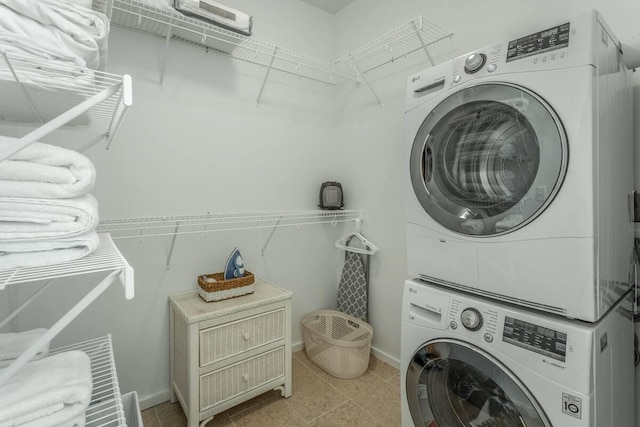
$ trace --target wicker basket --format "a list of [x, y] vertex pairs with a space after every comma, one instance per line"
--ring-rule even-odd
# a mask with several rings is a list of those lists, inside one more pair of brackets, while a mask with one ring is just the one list
[[[245, 275], [243, 277], [224, 280], [224, 273], [217, 273], [202, 275], [198, 276], [199, 294], [206, 302], [217, 301], [247, 294], [254, 293], [254, 275], [250, 272], [245, 270]], [[208, 283], [205, 279], [212, 278], [217, 281]]]
[[368, 368], [373, 331], [372, 327], [367, 323], [356, 318], [334, 310], [322, 310], [311, 313], [304, 318], [302, 322], [304, 333], [305, 350], [308, 357], [312, 362], [328, 373], [338, 378], [346, 379], [359, 377], [365, 373]]

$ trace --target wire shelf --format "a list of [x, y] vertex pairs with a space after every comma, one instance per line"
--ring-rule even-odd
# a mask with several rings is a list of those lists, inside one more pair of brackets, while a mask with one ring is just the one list
[[269, 228], [318, 224], [335, 224], [362, 218], [362, 211], [354, 210], [333, 210], [335, 211], [260, 212], [226, 213], [184, 216], [170, 216], [149, 218], [123, 219], [103, 220], [98, 227], [99, 231], [110, 233], [114, 239], [120, 239], [163, 236], [181, 234], [209, 233], [251, 229]]
[[333, 64], [337, 72], [344, 71], [352, 67], [356, 66], [363, 75], [384, 65], [421, 50], [429, 56], [428, 47], [436, 43], [452, 38], [454, 34], [444, 30], [437, 25], [419, 16], [379, 37], [367, 44], [337, 59]]
[[227, 54], [240, 60], [283, 72], [329, 84], [335, 84], [347, 80], [358, 80], [359, 74], [363, 74], [422, 49], [429, 56], [428, 47], [436, 43], [452, 37], [453, 33], [448, 32], [419, 16], [356, 50], [332, 62], [325, 61], [227, 30], [200, 20], [185, 16], [174, 10], [156, 8], [136, 0], [114, 0], [111, 20], [113, 24], [162, 37], [166, 37]]
[[84, 351], [90, 357], [93, 386], [92, 394], [89, 406], [86, 412], [86, 427], [105, 427], [126, 426], [126, 422], [115, 364], [111, 335], [90, 340], [84, 342], [62, 347], [50, 351], [50, 355], [76, 350]]
[[170, 38], [227, 54], [236, 59], [313, 80], [329, 84], [335, 84], [346, 79], [356, 79], [356, 74], [351, 70], [343, 70], [336, 72], [331, 62], [322, 60], [227, 30], [204, 21], [192, 18], [173, 10], [157, 8], [136, 0], [114, 0], [111, 19], [112, 24], [158, 36]]
[[9, 285], [41, 280], [45, 280], [99, 272], [122, 270], [121, 278], [127, 295], [133, 295], [133, 269], [119, 251], [108, 234], [100, 234], [100, 245], [94, 253], [80, 259], [63, 263], [31, 267], [20, 267], [0, 270], [0, 290]]

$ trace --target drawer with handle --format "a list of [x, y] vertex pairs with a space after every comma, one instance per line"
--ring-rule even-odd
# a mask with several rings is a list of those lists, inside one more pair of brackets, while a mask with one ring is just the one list
[[213, 406], [217, 405], [257, 387], [284, 376], [285, 372], [285, 347], [280, 347], [204, 375], [200, 377], [200, 411], [204, 411]]
[[279, 309], [202, 330], [200, 330], [200, 366], [203, 367], [227, 358], [284, 338], [285, 334], [285, 309]]

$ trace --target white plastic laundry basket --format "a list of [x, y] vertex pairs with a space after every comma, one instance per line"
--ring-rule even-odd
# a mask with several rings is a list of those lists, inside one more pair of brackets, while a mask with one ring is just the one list
[[355, 378], [364, 374], [368, 368], [373, 331], [372, 327], [367, 323], [344, 313], [332, 310], [321, 310], [310, 313], [302, 321], [304, 333], [305, 350], [308, 358], [315, 364], [328, 373], [339, 378]]

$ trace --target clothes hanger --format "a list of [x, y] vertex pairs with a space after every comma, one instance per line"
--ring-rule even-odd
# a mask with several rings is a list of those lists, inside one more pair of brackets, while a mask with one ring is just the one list
[[[355, 219], [356, 223], [356, 228], [354, 232], [348, 234], [340, 239], [335, 243], [335, 247], [351, 252], [372, 255], [378, 252], [379, 248], [368, 240], [360, 233], [361, 227], [361, 219]], [[347, 245], [352, 238], [357, 238], [359, 241], [366, 249], [351, 246]]]

